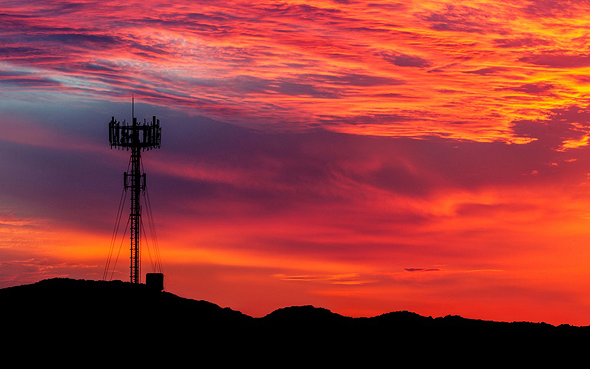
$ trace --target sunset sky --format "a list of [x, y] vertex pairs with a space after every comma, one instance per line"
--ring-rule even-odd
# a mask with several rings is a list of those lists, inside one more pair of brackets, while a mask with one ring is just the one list
[[[142, 154], [167, 291], [183, 297], [208, 301], [258, 317], [291, 305], [314, 305], [348, 316], [372, 316], [405, 309], [426, 316], [458, 315], [478, 319], [590, 326], [590, 0], [358, 1], [354, 0], [310, 1], [40, 1], [0, 0], [0, 288], [56, 277], [102, 280], [130, 153], [109, 148], [108, 121], [132, 119], [131, 97], [135, 97], [135, 116], [142, 120], [157, 116], [162, 126], [162, 148]], [[123, 244], [112, 278], [129, 281], [129, 244]], [[142, 273], [150, 272], [153, 250], [142, 248]]]

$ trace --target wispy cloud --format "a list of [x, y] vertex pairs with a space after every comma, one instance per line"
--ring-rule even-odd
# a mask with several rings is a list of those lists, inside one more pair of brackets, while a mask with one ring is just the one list
[[[413, 2], [405, 4], [314, 2], [293, 4], [224, 2], [167, 4], [151, 1], [121, 6], [118, 2], [107, 1], [100, 4], [43, 2], [30, 6], [14, 2], [1, 14], [3, 45], [0, 50], [5, 60], [4, 84], [76, 90], [100, 99], [119, 99], [136, 93], [152, 103], [196, 109], [211, 117], [266, 129], [279, 128], [272, 122], [281, 121], [280, 127], [292, 130], [318, 127], [350, 133], [397, 136], [437, 135], [472, 140], [517, 142], [509, 124], [515, 120], [536, 118], [555, 107], [555, 101], [576, 105], [585, 103], [579, 86], [545, 73], [547, 67], [567, 70], [584, 68], [588, 63], [587, 51], [578, 36], [572, 36], [570, 23], [556, 16], [567, 16], [567, 20], [582, 19], [585, 10], [563, 12], [552, 2], [505, 2], [492, 5], [483, 1], [468, 4]], [[552, 95], [512, 104], [497, 104], [505, 98], [514, 98], [515, 83], [532, 93], [533, 86], [552, 86]], [[538, 37], [536, 20], [544, 21], [550, 15], [552, 24]], [[361, 125], [350, 126], [348, 122], [369, 116], [383, 117], [379, 122], [366, 121]], [[24, 65], [32, 69], [31, 75], [21, 76], [18, 68]], [[486, 80], [462, 77], [466, 72], [486, 76]], [[409, 117], [404, 121], [386, 117]], [[456, 91], [451, 97], [443, 91]], [[332, 117], [327, 125], [325, 116]]]

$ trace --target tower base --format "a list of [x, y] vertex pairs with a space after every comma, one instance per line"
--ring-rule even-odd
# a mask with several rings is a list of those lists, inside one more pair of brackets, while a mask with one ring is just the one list
[[163, 291], [164, 287], [164, 277], [163, 273], [146, 273], [146, 285], [151, 289], [158, 291]]

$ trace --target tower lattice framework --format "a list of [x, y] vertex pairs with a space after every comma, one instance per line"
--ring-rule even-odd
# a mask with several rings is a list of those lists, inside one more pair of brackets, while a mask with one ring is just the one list
[[134, 116], [131, 124], [124, 122], [119, 122], [112, 118], [109, 124], [109, 140], [112, 149], [114, 147], [120, 149], [131, 150], [130, 167], [128, 171], [124, 173], [124, 186], [125, 190], [130, 190], [131, 196], [131, 203], [129, 219], [130, 237], [130, 279], [131, 283], [140, 283], [140, 246], [141, 216], [141, 204], [140, 200], [142, 192], [146, 186], [146, 174], [141, 172], [141, 155], [142, 151], [160, 148], [161, 142], [161, 129], [159, 121], [154, 115], [152, 121], [140, 124]]

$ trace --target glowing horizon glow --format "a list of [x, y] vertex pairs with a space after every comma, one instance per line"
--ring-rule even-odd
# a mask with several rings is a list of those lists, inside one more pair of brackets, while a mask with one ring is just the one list
[[[132, 94], [136, 97], [136, 115], [141, 119], [157, 115], [163, 126], [162, 150], [145, 154], [144, 159], [168, 289], [187, 298], [205, 299], [258, 317], [286, 305], [314, 304], [342, 314], [365, 317], [402, 309], [433, 316], [452, 314], [481, 319], [543, 321], [554, 324], [590, 325], [589, 267], [590, 173], [590, 52], [587, 21], [590, 11], [587, 2], [529, 1], [379, 1], [314, 0], [281, 2], [205, 1], [49, 1], [29, 3], [16, 0], [0, 2], [0, 141], [0, 168], [5, 174], [0, 186], [0, 288], [54, 276], [101, 278], [129, 152], [108, 149], [106, 126], [111, 117], [130, 120]], [[115, 277], [127, 280], [127, 249], [123, 245]], [[145, 249], [143, 269], [149, 269], [149, 250]]]

